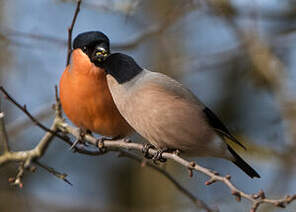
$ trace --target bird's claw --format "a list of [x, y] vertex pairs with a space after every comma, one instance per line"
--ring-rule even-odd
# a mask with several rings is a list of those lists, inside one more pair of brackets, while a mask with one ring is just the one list
[[168, 150], [166, 149], [161, 149], [157, 150], [157, 151], [155, 155], [154, 155], [152, 159], [154, 163], [158, 162], [156, 161], [165, 162], [167, 161], [167, 159], [162, 157], [162, 154]]
[[144, 157], [147, 159], [152, 159], [153, 157], [153, 156], [149, 154], [149, 150], [150, 148], [154, 148], [154, 146], [148, 143], [144, 145], [142, 149], [142, 153], [144, 153]]

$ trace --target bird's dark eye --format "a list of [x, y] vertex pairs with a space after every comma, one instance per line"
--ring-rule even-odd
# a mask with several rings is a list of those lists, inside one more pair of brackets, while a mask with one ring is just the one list
[[82, 49], [85, 54], [87, 51], [87, 47], [85, 46], [83, 46]]

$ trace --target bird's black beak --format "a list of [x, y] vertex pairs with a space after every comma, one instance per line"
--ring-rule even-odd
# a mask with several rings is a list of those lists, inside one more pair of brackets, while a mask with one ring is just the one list
[[98, 45], [98, 47], [97, 45], [92, 55], [92, 61], [96, 63], [100, 62], [98, 63], [100, 63], [104, 61], [105, 61], [105, 60], [109, 55], [110, 53], [108, 49], [107, 51], [107, 48], [102, 45]]

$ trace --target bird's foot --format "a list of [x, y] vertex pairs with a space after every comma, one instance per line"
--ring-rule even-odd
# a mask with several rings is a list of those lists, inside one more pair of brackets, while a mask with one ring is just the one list
[[153, 157], [153, 156], [149, 154], [149, 150], [150, 148], [154, 148], [154, 146], [148, 143], [144, 145], [142, 149], [142, 153], [144, 153], [144, 157], [147, 159], [152, 159]]
[[79, 136], [74, 142], [72, 145], [69, 150], [73, 150], [78, 144], [87, 145], [85, 141], [83, 140], [86, 134], [90, 134], [90, 136], [92, 132], [89, 130], [84, 129], [80, 128], [79, 129]]
[[152, 159], [155, 164], [157, 161], [163, 162], [166, 162], [167, 160], [167, 159], [162, 157], [162, 154], [167, 151], [169, 150], [166, 148], [164, 148], [162, 149], [157, 150], [156, 154], [154, 155]]

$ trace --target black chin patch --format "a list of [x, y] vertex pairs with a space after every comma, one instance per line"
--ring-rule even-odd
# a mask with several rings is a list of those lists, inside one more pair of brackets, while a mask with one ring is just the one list
[[112, 75], [116, 80], [119, 84], [125, 83], [126, 82], [130, 80], [140, 73], [143, 69], [137, 64], [133, 58], [127, 55], [120, 53], [115, 53], [113, 54], [112, 54], [104, 61], [103, 66], [108, 74]]

